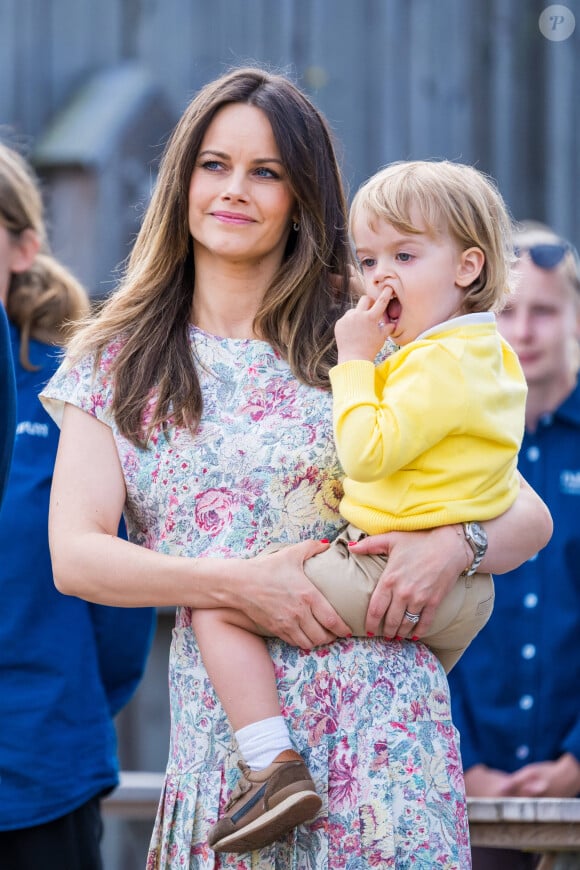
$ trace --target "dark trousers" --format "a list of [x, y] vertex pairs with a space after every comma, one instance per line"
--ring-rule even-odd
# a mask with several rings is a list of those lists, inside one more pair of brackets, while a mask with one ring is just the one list
[[100, 849], [103, 826], [100, 809], [100, 797], [97, 796], [69, 814], [50, 822], [32, 827], [8, 831], [0, 831], [0, 870], [103, 870]]

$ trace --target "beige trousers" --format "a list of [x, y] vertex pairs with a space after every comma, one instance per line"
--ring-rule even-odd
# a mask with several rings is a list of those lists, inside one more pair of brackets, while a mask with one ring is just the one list
[[[332, 543], [326, 551], [307, 560], [304, 564], [304, 572], [310, 580], [323, 594], [350, 627], [354, 636], [366, 636], [365, 621], [370, 599], [388, 560], [386, 556], [372, 555], [358, 555], [349, 548], [348, 541], [360, 541], [366, 534], [352, 525], [348, 525]], [[491, 574], [475, 574], [470, 577], [459, 577], [456, 583], [437, 609], [432, 623], [427, 634], [421, 637], [421, 641], [427, 644], [439, 659], [447, 674], [459, 659], [469, 644], [487, 622], [492, 612], [494, 599], [494, 586]], [[281, 549], [283, 545], [273, 545], [268, 548], [269, 552]]]

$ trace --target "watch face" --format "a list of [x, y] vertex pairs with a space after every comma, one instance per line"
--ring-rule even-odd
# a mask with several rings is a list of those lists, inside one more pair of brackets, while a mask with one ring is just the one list
[[487, 535], [483, 527], [479, 523], [471, 522], [468, 527], [469, 533], [478, 549], [485, 549], [487, 546]]

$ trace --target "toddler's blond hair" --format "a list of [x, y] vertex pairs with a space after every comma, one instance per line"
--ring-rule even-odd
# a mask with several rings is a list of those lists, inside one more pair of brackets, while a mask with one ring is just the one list
[[361, 186], [353, 200], [350, 212], [351, 233], [356, 220], [363, 218], [375, 229], [373, 221], [382, 219], [393, 225], [399, 232], [416, 233], [423, 231], [412, 222], [420, 215], [429, 234], [435, 236], [446, 233], [464, 250], [473, 247], [480, 247], [486, 260], [480, 275], [465, 291], [464, 312], [500, 311], [504, 306], [512, 289], [512, 266], [514, 261], [511, 219], [506, 205], [494, 181], [473, 166], [445, 161], [397, 161], [380, 170]]

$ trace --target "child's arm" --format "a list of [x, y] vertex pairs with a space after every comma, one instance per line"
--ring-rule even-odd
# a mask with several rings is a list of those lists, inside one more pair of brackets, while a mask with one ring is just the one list
[[370, 360], [349, 360], [330, 369], [333, 398], [333, 421], [335, 442], [341, 464], [348, 477], [359, 482], [371, 482], [385, 478], [413, 462], [461, 426], [472, 404], [472, 398], [467, 393], [465, 377], [460, 360], [437, 342], [423, 342], [412, 350], [400, 349], [391, 362], [377, 370]]

